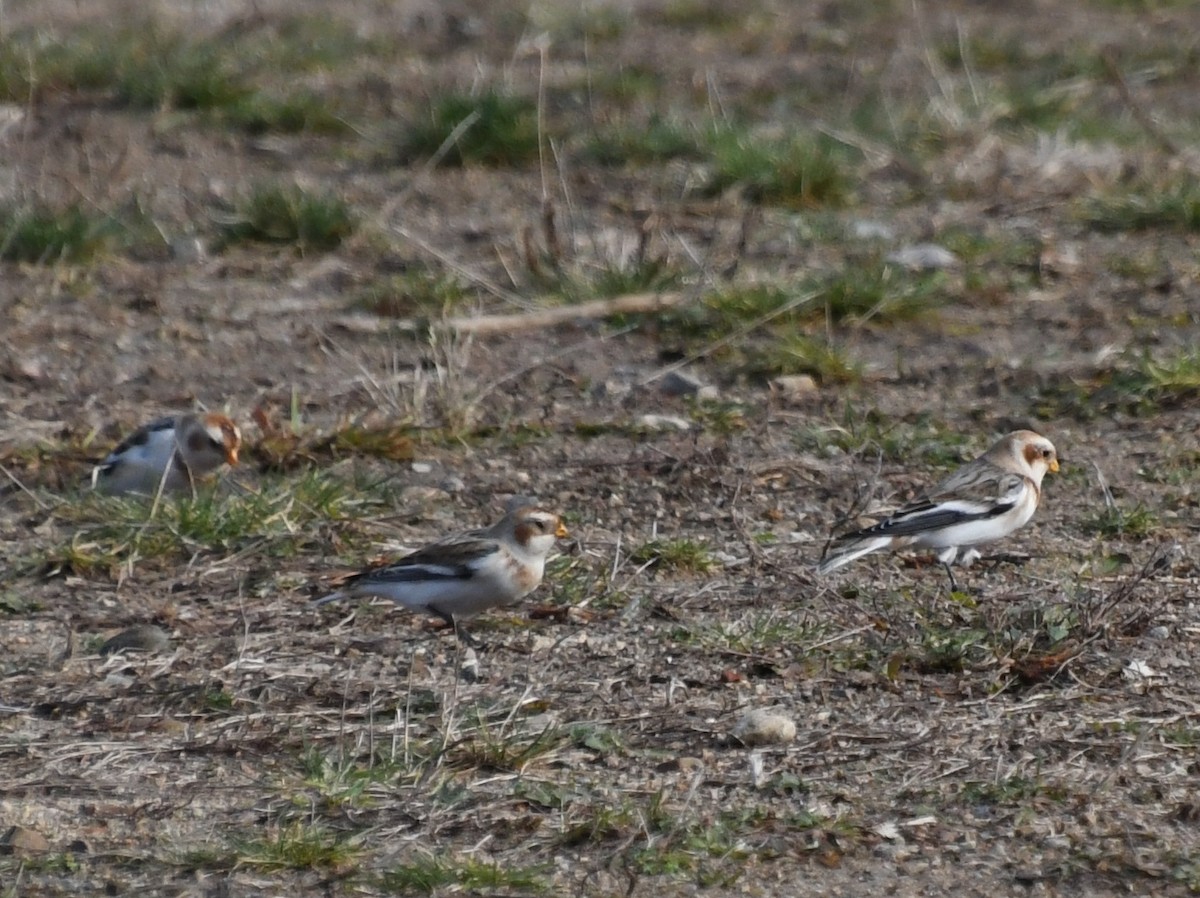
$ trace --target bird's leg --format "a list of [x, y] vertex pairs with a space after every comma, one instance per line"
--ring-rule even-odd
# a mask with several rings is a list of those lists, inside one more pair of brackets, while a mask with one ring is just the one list
[[452, 623], [457, 638], [468, 647], [481, 651], [486, 647], [485, 643], [472, 635], [457, 621], [452, 619]]
[[430, 605], [427, 610], [436, 616], [452, 628], [458, 640], [465, 645], [476, 650], [481, 650], [486, 646], [483, 642], [470, 634], [462, 624], [451, 614]]
[[959, 588], [953, 573], [951, 566], [959, 555], [959, 549], [955, 546], [950, 546], [945, 548], [938, 552], [936, 556], [948, 575], [950, 582], [951, 592], [958, 592]]
[[950, 562], [946, 561], [941, 561], [942, 564], [949, 578], [951, 591], [952, 593], [960, 591], [952, 570]]

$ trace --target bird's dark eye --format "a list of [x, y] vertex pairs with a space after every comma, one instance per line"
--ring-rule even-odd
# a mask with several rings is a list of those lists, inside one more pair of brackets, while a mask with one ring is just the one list
[[534, 523], [538, 530], [545, 531], [546, 527], [546, 521], [542, 519], [534, 519], [533, 523]]
[[1043, 449], [1042, 455], [1044, 459], [1050, 459], [1052, 455], [1052, 451], [1048, 449]]

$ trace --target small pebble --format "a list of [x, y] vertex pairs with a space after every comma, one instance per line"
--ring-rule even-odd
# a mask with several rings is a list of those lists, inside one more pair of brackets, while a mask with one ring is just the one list
[[886, 261], [913, 270], [927, 271], [949, 268], [958, 265], [959, 260], [952, 252], [936, 244], [924, 243], [905, 247], [890, 254], [886, 257]]
[[786, 402], [795, 402], [808, 399], [818, 394], [819, 390], [817, 383], [811, 375], [804, 374], [780, 376], [769, 382], [773, 392], [781, 399]]
[[691, 374], [680, 371], [670, 371], [659, 380], [660, 391], [669, 396], [693, 396], [698, 394], [704, 386], [700, 380]]
[[450, 475], [442, 480], [439, 486], [445, 492], [451, 494], [456, 494], [465, 491], [466, 487], [465, 481], [462, 478], [455, 475]]
[[894, 229], [888, 224], [877, 221], [860, 219], [851, 223], [851, 231], [853, 238], [861, 240], [892, 240], [895, 235]]
[[670, 430], [689, 431], [692, 427], [691, 422], [678, 417], [654, 414], [645, 414], [636, 419], [639, 425], [648, 429], [658, 431]]

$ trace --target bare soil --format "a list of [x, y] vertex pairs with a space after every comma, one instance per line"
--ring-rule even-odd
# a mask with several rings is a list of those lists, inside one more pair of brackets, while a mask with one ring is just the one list
[[[84, 265], [4, 263], [0, 289], [0, 828], [40, 833], [46, 845], [0, 855], [0, 894], [28, 896], [101, 894], [1033, 895], [1185, 894], [1200, 887], [1196, 438], [1200, 409], [1188, 393], [1123, 395], [1112, 373], [1194, 348], [1200, 334], [1197, 235], [1185, 230], [1099, 231], [1079, 216], [1089, 196], [1146, 178], [1196, 175], [1200, 10], [1183, 3], [755, 3], [733, 16], [719, 4], [350, 3], [156, 4], [139, 12], [204, 38], [316, 13], [395, 48], [303, 75], [304, 86], [347, 99], [350, 135], [245, 135], [184, 109], [126, 110], [101, 91], [40, 94], [3, 135], [0, 187], [8, 200], [142, 208], [167, 239], [155, 252], [116, 252]], [[710, 292], [840, 270], [864, 257], [851, 232], [862, 222], [887, 225], [886, 252], [958, 233], [993, 248], [944, 273], [943, 302], [917, 317], [814, 321], [810, 328], [863, 368], [860, 380], [792, 395], [744, 372], [728, 352], [684, 339], [670, 317], [650, 315], [431, 341], [361, 307], [362, 292], [401, 271], [438, 271], [468, 284], [468, 314], [526, 313], [549, 300], [525, 250], [558, 238], [565, 263], [582, 271], [627, 259], [642, 232], [698, 304]], [[319, 475], [387, 502], [295, 532], [289, 552], [251, 532], [231, 546], [74, 570], [62, 547], [85, 551], [105, 508], [79, 489], [89, 465], [130, 428], [163, 411], [225, 408], [243, 424], [247, 461], [216, 489], [229, 500]], [[704, 164], [682, 161], [606, 168], [587, 161], [581, 135], [609, 121], [600, 84], [620, 73], [651, 72], [659, 110], [753, 119], [765, 133], [822, 127], [847, 147], [853, 194], [843, 209], [777, 209], [697, 190]], [[310, 609], [325, 576], [495, 517], [512, 494], [532, 495], [566, 515], [574, 537], [531, 602], [475, 621], [491, 648], [471, 659], [446, 631], [384, 603]], [[1049, 435], [1065, 461], [1033, 523], [963, 576], [970, 595], [949, 596], [939, 567], [924, 557], [869, 558], [822, 582], [810, 571], [831, 533], [863, 510], [898, 503], [1017, 426]], [[537, 99], [557, 131], [540, 166], [388, 165], [384, 148], [439, 93], [479, 82]], [[363, 217], [358, 234], [331, 254], [259, 245], [211, 248], [234, 196], [269, 179], [336, 192]], [[1021, 64], [951, 68], [938, 53], [973, 38], [1034, 60], [1114, 57], [1124, 82], [1099, 65], [1039, 86], [1066, 101], [1061, 122], [1044, 128], [1004, 118]], [[329, 435], [352, 422], [410, 427], [412, 459], [323, 449], [272, 468], [263, 420]], [[89, 6], [53, 1], [5, 5], [3, 29], [63, 35], [101, 24]], [[744, 712], [772, 708], [796, 724], [794, 740], [754, 748], [733, 735]], [[148, 622], [169, 634], [166, 651], [100, 656], [101, 639]], [[717, 399], [669, 395], [659, 376], [681, 358]], [[1124, 128], [1120, 139], [1070, 137], [1084, 113]], [[897, 119], [894, 139], [854, 127], [854, 109]], [[607, 14], [623, 25], [605, 39], [582, 37], [572, 22]], [[750, 355], [766, 337], [751, 327], [734, 342]], [[193, 233], [211, 247], [199, 259], [179, 250]], [[688, 429], [649, 426], [643, 415], [677, 417]], [[672, 567], [663, 547], [704, 550]], [[1102, 526], [1141, 514], [1140, 528]], [[440, 868], [446, 881], [404, 877]]]

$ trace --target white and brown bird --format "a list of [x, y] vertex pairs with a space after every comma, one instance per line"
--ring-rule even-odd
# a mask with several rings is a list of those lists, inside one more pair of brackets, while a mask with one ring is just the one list
[[530, 504], [512, 508], [500, 521], [489, 527], [455, 534], [427, 545], [394, 562], [375, 565], [335, 583], [339, 590], [314, 602], [320, 604], [341, 599], [373, 596], [388, 599], [415, 611], [430, 613], [452, 626], [460, 639], [469, 645], [479, 644], [462, 626], [460, 621], [490, 608], [513, 604], [534, 590], [542, 581], [546, 558], [558, 539], [569, 535], [559, 515]]
[[949, 574], [952, 590], [958, 590], [950, 565], [955, 562], [966, 567], [981, 555], [974, 547], [1003, 538], [1028, 523], [1039, 505], [1044, 474], [1060, 470], [1055, 446], [1042, 435], [1022, 429], [1005, 435], [982, 455], [964, 465], [919, 498], [904, 505], [877, 524], [840, 536], [816, 568], [823, 576], [869, 553], [913, 547], [937, 550], [937, 557]]
[[231, 419], [222, 414], [211, 413], [202, 415], [186, 414], [160, 418], [137, 429], [123, 440], [93, 469], [91, 480], [93, 488], [112, 495], [174, 493], [194, 490], [198, 480], [225, 464], [236, 465], [241, 441], [240, 431]]

